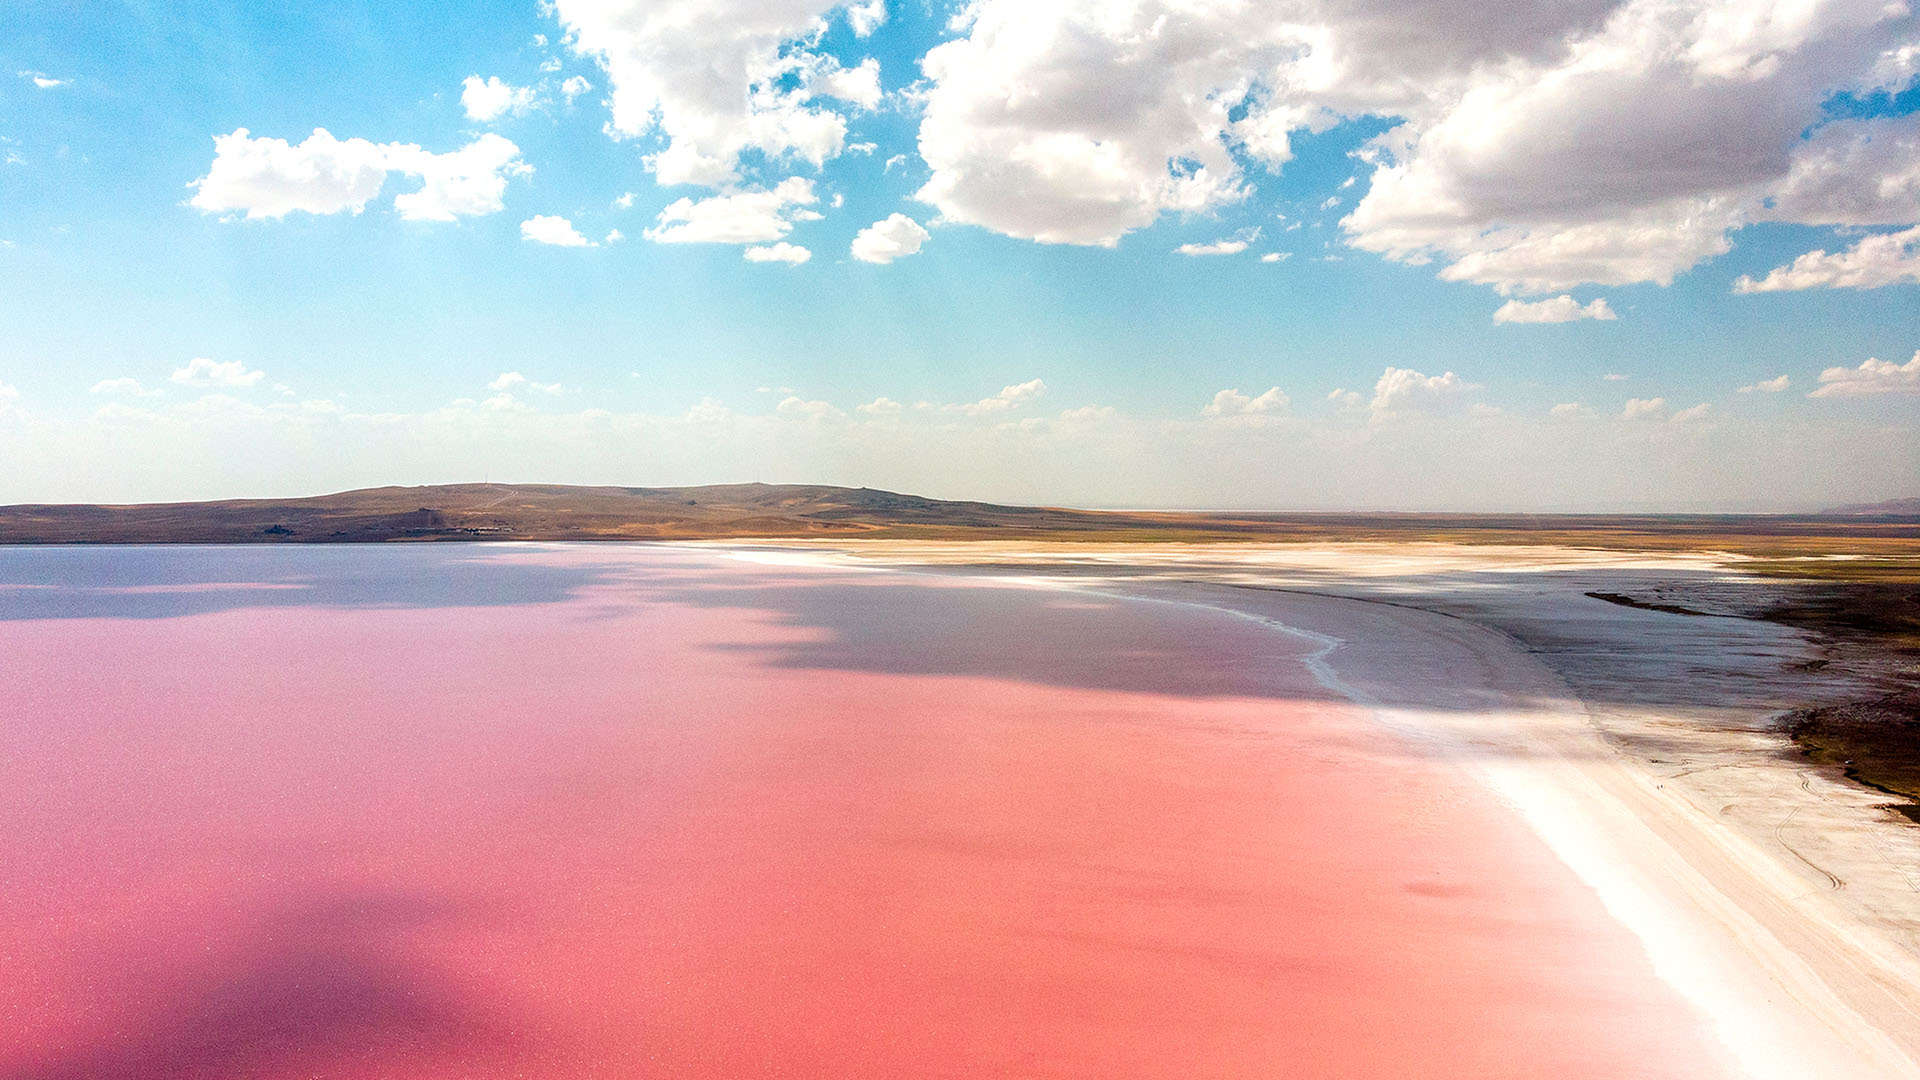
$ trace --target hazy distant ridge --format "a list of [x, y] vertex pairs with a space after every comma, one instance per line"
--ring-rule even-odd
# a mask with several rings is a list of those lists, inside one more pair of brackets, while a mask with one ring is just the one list
[[0, 543], [322, 543], [484, 540], [641, 540], [886, 537], [950, 539], [1241, 540], [1469, 539], [1481, 542], [1563, 542], [1606, 547], [1680, 547], [1742, 535], [1781, 549], [1791, 539], [1842, 534], [1883, 539], [1920, 535], [1920, 526], [1879, 522], [1841, 523], [1832, 517], [1685, 515], [1677, 516], [1096, 511], [941, 500], [872, 489], [811, 485], [745, 484], [671, 488], [544, 485], [464, 484], [366, 489], [305, 498], [124, 505], [41, 504], [0, 507]]
[[1920, 497], [1909, 497], [1889, 500], [1875, 503], [1842, 505], [1823, 511], [1823, 515], [1840, 516], [1901, 516], [1920, 515]]

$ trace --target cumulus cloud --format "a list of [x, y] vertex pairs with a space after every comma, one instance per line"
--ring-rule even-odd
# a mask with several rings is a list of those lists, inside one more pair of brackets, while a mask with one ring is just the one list
[[1242, 199], [1257, 180], [1242, 163], [1282, 169], [1297, 135], [1363, 116], [1397, 123], [1362, 150], [1367, 192], [1342, 222], [1349, 244], [1404, 262], [1441, 261], [1441, 276], [1519, 294], [1557, 293], [1584, 284], [1660, 283], [1730, 248], [1730, 233], [1751, 221], [1913, 225], [1920, 214], [1920, 118], [1832, 119], [1824, 106], [1838, 92], [1901, 91], [1916, 73], [1908, 5], [1884, 0], [1574, 0], [1558, 4], [1305, 0], [1279, 5], [1227, 0], [974, 0], [952, 20], [960, 35], [925, 56], [919, 147], [931, 175], [918, 194], [947, 220], [1043, 242], [1109, 245], [1166, 214], [1200, 212]]
[[544, 394], [559, 394], [561, 384], [536, 382], [515, 371], [504, 371], [494, 377], [492, 382], [487, 384], [487, 389], [502, 394], [510, 394], [517, 390], [531, 390]]
[[[1627, 0], [1549, 57], [1529, 63], [1508, 63], [1476, 71], [1457, 95], [1375, 143], [1381, 161], [1368, 194], [1343, 223], [1355, 245], [1410, 262], [1437, 256], [1451, 261], [1441, 276], [1526, 293], [1591, 283], [1670, 282], [1676, 274], [1729, 248], [1727, 232], [1759, 216], [1784, 217], [1765, 200], [1788, 181], [1797, 154], [1818, 153], [1801, 135], [1823, 119], [1822, 102], [1839, 89], [1858, 89], [1874, 62], [1907, 31], [1905, 5], [1837, 0], [1785, 9], [1757, 0], [1681, 3]], [[1815, 220], [1835, 213], [1818, 198], [1797, 205], [1798, 220]]]
[[1594, 416], [1593, 410], [1582, 404], [1569, 402], [1556, 404], [1549, 409], [1549, 415], [1553, 418], [1559, 420], [1569, 420], [1588, 419]]
[[129, 377], [120, 377], [98, 381], [89, 388], [91, 394], [136, 397], [147, 397], [159, 395], [160, 391], [147, 389], [136, 379]]
[[43, 90], [63, 87], [70, 84], [71, 79], [57, 78], [38, 71], [28, 70], [22, 70], [17, 73], [19, 77], [32, 83], [35, 87]]
[[1435, 376], [1428, 376], [1416, 370], [1389, 366], [1376, 383], [1373, 396], [1368, 406], [1376, 419], [1411, 413], [1446, 413], [1462, 409], [1466, 396], [1480, 389], [1479, 385], [1468, 382], [1451, 371]]
[[357, 137], [343, 141], [318, 128], [297, 146], [276, 138], [252, 138], [245, 127], [215, 138], [215, 157], [208, 174], [190, 184], [196, 191], [189, 204], [208, 213], [243, 212], [248, 219], [277, 218], [295, 210], [313, 214], [360, 213], [379, 193], [390, 171], [386, 147]]
[[857, 36], [864, 37], [871, 35], [885, 20], [887, 15], [885, 0], [858, 0], [846, 6], [846, 15], [851, 28]]
[[871, 110], [877, 108], [882, 98], [878, 61], [869, 57], [853, 68], [825, 66], [816, 77], [815, 84], [821, 94], [848, 102], [862, 109]]
[[895, 213], [860, 230], [851, 244], [850, 251], [855, 258], [868, 263], [884, 264], [918, 253], [930, 236], [929, 232], [913, 219], [902, 213]]
[[1905, 283], [1920, 283], [1920, 226], [1898, 232], [1865, 236], [1845, 250], [1835, 253], [1818, 250], [1801, 255], [1790, 264], [1775, 268], [1759, 280], [1745, 274], [1735, 281], [1732, 291], [1742, 294], [1827, 288], [1870, 289]]
[[523, 239], [546, 245], [569, 247], [588, 247], [596, 245], [579, 232], [566, 217], [552, 215], [537, 215], [522, 222], [520, 228]]
[[434, 154], [409, 144], [390, 146], [390, 167], [422, 181], [420, 189], [395, 196], [394, 207], [404, 219], [450, 222], [460, 217], [487, 215], [501, 211], [508, 178], [531, 173], [533, 168], [521, 162], [517, 146], [499, 135], [487, 133], [457, 151]]
[[1225, 389], [1218, 392], [1202, 410], [1203, 416], [1214, 417], [1263, 416], [1287, 412], [1290, 405], [1290, 398], [1276, 386], [1256, 395], [1250, 396], [1237, 389]]
[[845, 415], [841, 410], [825, 401], [803, 399], [797, 396], [789, 396], [778, 404], [775, 411], [778, 416], [819, 422], [843, 419]]
[[1688, 423], [1706, 418], [1711, 411], [1711, 406], [1706, 403], [1701, 403], [1691, 407], [1675, 411], [1669, 419], [1673, 423]]
[[1818, 377], [1818, 387], [1808, 395], [1815, 398], [1896, 394], [1920, 394], [1920, 350], [1904, 365], [1871, 357], [1856, 368], [1834, 367], [1823, 370]]
[[[957, 17], [967, 34], [933, 48], [921, 61], [927, 80], [918, 146], [931, 175], [916, 197], [936, 207], [943, 218], [1041, 242], [1109, 245], [1167, 212], [1196, 212], [1243, 198], [1246, 192], [1229, 145], [1230, 112], [1248, 99], [1254, 69], [1275, 67], [1294, 46], [1281, 15], [1260, 16], [1253, 5], [1219, 2], [1192, 4], [1150, 0], [1121, 4], [1081, 0], [1040, 5], [1021, 0], [979, 0]], [[1286, 128], [1266, 102], [1254, 102], [1241, 125], [1249, 152], [1274, 164], [1287, 159]]]
[[1651, 420], [1664, 419], [1668, 414], [1668, 405], [1663, 396], [1652, 398], [1632, 398], [1627, 401], [1620, 415], [1622, 420]]
[[1740, 387], [1737, 392], [1745, 394], [1756, 393], [1779, 393], [1784, 391], [1790, 386], [1790, 377], [1786, 374], [1782, 374], [1775, 377], [1758, 381], [1756, 383]]
[[248, 369], [240, 360], [218, 361], [204, 357], [191, 358], [185, 366], [172, 372], [169, 377], [171, 382], [187, 386], [236, 388], [256, 386], [264, 377], [263, 371]]
[[745, 261], [759, 263], [783, 263], [789, 265], [800, 265], [811, 259], [811, 250], [785, 241], [769, 245], [748, 247], [743, 251]]
[[1920, 220], [1920, 113], [1901, 117], [1833, 122], [1820, 127], [1795, 155], [1786, 179], [1770, 195], [1763, 216], [1802, 223], [1864, 226], [1909, 224]]
[[1508, 301], [1495, 311], [1493, 318], [1496, 323], [1531, 324], [1562, 323], [1583, 320], [1613, 320], [1618, 317], [1604, 298], [1597, 298], [1586, 305], [1581, 305], [1568, 293], [1553, 298], [1532, 302], [1515, 299]]
[[513, 86], [494, 76], [483, 78], [477, 75], [470, 75], [463, 81], [461, 103], [468, 119], [487, 124], [508, 115], [521, 115], [534, 109], [539, 96], [533, 87]]
[[856, 406], [856, 411], [865, 415], [878, 417], [899, 415], [903, 410], [904, 406], [899, 402], [883, 395], [870, 402]]
[[661, 210], [655, 226], [645, 231], [647, 238], [659, 243], [710, 243], [761, 244], [781, 240], [791, 231], [796, 221], [818, 219], [821, 215], [806, 208], [818, 202], [812, 179], [792, 176], [770, 189], [739, 191], [696, 200], [683, 197]]
[[[572, 50], [597, 61], [607, 74], [612, 133], [632, 138], [658, 131], [665, 146], [647, 160], [659, 183], [718, 186], [738, 181], [738, 157], [751, 149], [777, 160], [798, 158], [817, 167], [844, 149], [846, 118], [820, 105], [816, 97], [851, 93], [860, 104], [877, 99], [877, 80], [868, 94], [868, 74], [842, 75], [839, 63], [813, 49], [830, 13], [845, 6], [842, 0], [554, 0], [553, 9], [567, 30]], [[872, 30], [885, 11], [863, 2], [848, 11], [854, 28]]]
[[562, 95], [569, 104], [593, 89], [591, 82], [582, 76], [575, 75], [569, 77], [562, 82], [560, 88]]
[[944, 406], [941, 411], [954, 412], [973, 417], [988, 416], [1006, 412], [1025, 406], [1044, 394], [1046, 386], [1042, 379], [1036, 378], [1023, 383], [1008, 385], [995, 394], [974, 402]]
[[1191, 256], [1232, 255], [1242, 253], [1259, 238], [1260, 230], [1257, 226], [1250, 229], [1242, 230], [1232, 236], [1211, 242], [1182, 244], [1175, 249], [1176, 254]]
[[514, 143], [494, 133], [485, 133], [457, 151], [431, 153], [414, 144], [377, 144], [358, 138], [339, 140], [319, 127], [299, 145], [271, 137], [253, 138], [245, 127], [226, 135], [215, 136], [215, 157], [207, 174], [188, 185], [196, 190], [189, 204], [207, 213], [243, 214], [247, 219], [279, 218], [296, 211], [313, 214], [360, 213], [380, 193], [391, 171], [420, 179], [420, 189], [395, 196], [394, 207], [405, 219], [447, 221], [500, 211], [508, 178], [532, 172]]

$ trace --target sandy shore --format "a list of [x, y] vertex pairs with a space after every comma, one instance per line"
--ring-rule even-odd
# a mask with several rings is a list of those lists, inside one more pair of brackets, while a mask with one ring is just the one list
[[1806, 763], [1770, 724], [1781, 708], [1858, 693], [1861, 673], [1814, 661], [1830, 659], [1806, 634], [1767, 622], [1636, 609], [1592, 598], [1588, 592], [1685, 587], [1706, 598], [1770, 586], [1743, 577], [1736, 562], [1707, 555], [1645, 556], [1554, 548], [1469, 548], [1434, 544], [1315, 546], [919, 544], [799, 544], [746, 557], [975, 569], [1055, 587], [1138, 596], [1232, 611], [1317, 643], [1316, 671], [1326, 685], [1373, 710], [1379, 721], [1459, 762], [1511, 806], [1640, 941], [1657, 972], [1706, 1018], [1742, 1071], [1759, 1078], [1920, 1077], [1920, 831], [1885, 809], [1887, 798]]

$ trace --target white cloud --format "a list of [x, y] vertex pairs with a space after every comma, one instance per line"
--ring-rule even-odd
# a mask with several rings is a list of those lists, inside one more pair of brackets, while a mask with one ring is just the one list
[[395, 196], [394, 208], [408, 220], [450, 221], [467, 216], [481, 216], [501, 211], [508, 178], [532, 173], [532, 168], [521, 161], [516, 144], [496, 134], [487, 132], [457, 151], [433, 154], [412, 145], [390, 145], [390, 167], [421, 180], [419, 190]]
[[1292, 252], [1269, 252], [1262, 255], [1259, 260], [1263, 263], [1276, 263], [1284, 261], [1292, 256]]
[[930, 235], [926, 229], [905, 214], [896, 213], [860, 230], [851, 244], [851, 255], [864, 262], [883, 264], [918, 253]]
[[138, 397], [149, 397], [158, 395], [161, 391], [147, 389], [136, 379], [129, 377], [118, 377], [99, 381], [91, 386], [89, 392], [93, 394]]
[[1787, 177], [1770, 195], [1762, 216], [1811, 224], [1856, 225], [1901, 225], [1920, 221], [1920, 113], [1901, 117], [1833, 122], [1820, 127], [1796, 153]]
[[1652, 398], [1632, 398], [1627, 401], [1620, 415], [1622, 420], [1653, 420], [1666, 418], [1669, 406], [1663, 396]]
[[1185, 243], [1175, 249], [1176, 253], [1190, 257], [1199, 256], [1231, 255], [1242, 253], [1254, 242], [1258, 240], [1261, 230], [1257, 227], [1241, 230], [1230, 237], [1206, 243]]
[[509, 371], [502, 373], [487, 384], [487, 388], [501, 394], [506, 394], [518, 391], [533, 391], [549, 395], [557, 395], [563, 390], [560, 383], [541, 383], [533, 381], [518, 371]]
[[1225, 389], [1218, 392], [1202, 410], [1202, 416], [1214, 417], [1262, 416], [1287, 412], [1290, 405], [1290, 398], [1276, 386], [1254, 396], [1250, 396], [1237, 389]]
[[36, 87], [43, 90], [69, 86], [72, 80], [53, 77], [41, 72], [29, 70], [17, 71], [19, 77], [30, 82]]
[[1376, 419], [1407, 413], [1444, 413], [1456, 411], [1464, 406], [1463, 398], [1480, 389], [1478, 384], [1469, 383], [1451, 371], [1435, 376], [1428, 376], [1416, 370], [1389, 366], [1377, 381], [1369, 407]]
[[1616, 382], [1629, 380], [1630, 376], [1623, 373], [1606, 373], [1601, 376], [1603, 381]]
[[1604, 298], [1597, 298], [1582, 307], [1570, 294], [1534, 302], [1529, 302], [1516, 299], [1508, 301], [1495, 311], [1493, 318], [1496, 323], [1531, 324], [1562, 323], [1583, 320], [1613, 320], [1618, 317]]
[[313, 214], [359, 213], [380, 194], [389, 173], [396, 171], [421, 179], [421, 189], [396, 196], [393, 206], [407, 219], [447, 221], [499, 211], [508, 177], [532, 172], [521, 160], [516, 145], [496, 134], [486, 133], [459, 150], [435, 155], [412, 144], [377, 144], [358, 138], [340, 140], [319, 128], [298, 145], [274, 138], [253, 138], [245, 127], [215, 138], [215, 156], [207, 174], [188, 185], [196, 190], [189, 204], [207, 213], [242, 213], [247, 219], [278, 218], [295, 211]]
[[811, 259], [811, 251], [804, 247], [786, 242], [780, 242], [771, 245], [747, 247], [743, 252], [744, 259], [749, 262], [762, 263], [784, 263], [788, 265], [800, 265]]
[[1732, 291], [1743, 294], [1825, 288], [1873, 289], [1893, 285], [1920, 283], [1920, 226], [1898, 232], [1865, 236], [1842, 252], [1834, 253], [1818, 250], [1801, 255], [1788, 265], [1775, 268], [1760, 280], [1744, 275], [1735, 281]]
[[0, 381], [0, 419], [19, 412], [20, 393], [16, 386]]
[[277, 218], [295, 210], [313, 214], [360, 213], [369, 201], [378, 196], [390, 170], [387, 147], [357, 138], [341, 141], [319, 128], [297, 146], [276, 138], [252, 138], [245, 127], [215, 138], [215, 157], [207, 175], [191, 183], [196, 191], [189, 204], [208, 213], [244, 212], [248, 219]]
[[1520, 294], [1562, 292], [1583, 284], [1661, 283], [1730, 247], [1730, 233], [1751, 221], [1914, 225], [1920, 208], [1920, 118], [1831, 119], [1824, 105], [1837, 92], [1900, 91], [1918, 67], [1908, 4], [1886, 0], [1579, 0], [1552, 5], [1445, 0], [1413, 5], [1361, 0], [1300, 0], [1281, 5], [1222, 0], [973, 0], [952, 19], [958, 36], [925, 56], [919, 148], [931, 174], [918, 194], [947, 220], [1048, 243], [1110, 244], [1166, 214], [1204, 211], [1242, 198], [1259, 177], [1241, 169], [1247, 159], [1274, 171], [1290, 159], [1292, 137], [1356, 117], [1392, 118], [1399, 125], [1362, 149], [1367, 193], [1342, 222], [1350, 244], [1408, 263], [1443, 259], [1442, 276]]
[[575, 74], [562, 81], [560, 89], [563, 96], [567, 102], [571, 103], [581, 96], [591, 91], [594, 86], [585, 78]]
[[[1042, 242], [1109, 245], [1167, 212], [1196, 212], [1238, 200], [1247, 194], [1229, 144], [1233, 127], [1249, 154], [1273, 165], [1287, 159], [1286, 128], [1307, 117], [1291, 106], [1247, 99], [1255, 70], [1274, 70], [1298, 44], [1287, 16], [1257, 11], [1260, 5], [1149, 0], [1119, 4], [1082, 0], [1040, 4], [1022, 0], [978, 0], [955, 19], [967, 35], [934, 48], [921, 60], [927, 81], [918, 148], [932, 174], [916, 197], [938, 208], [943, 219]], [[1251, 106], [1245, 119], [1234, 125], [1228, 115], [1243, 100]]]
[[1791, 383], [1788, 374], [1782, 374], [1773, 378], [1761, 380], [1755, 383], [1738, 388], [1738, 393], [1779, 393], [1785, 391]]
[[846, 14], [849, 24], [856, 36], [863, 37], [869, 36], [879, 26], [884, 23], [887, 14], [885, 0], [858, 0], [846, 6]]
[[783, 417], [802, 419], [812, 421], [826, 421], [843, 419], [845, 414], [836, 407], [825, 401], [803, 399], [797, 396], [789, 396], [781, 401], [776, 407], [776, 414]]
[[1044, 394], [1046, 387], [1042, 379], [1036, 378], [1026, 382], [1003, 387], [998, 393], [974, 402], [941, 407], [942, 411], [954, 412], [973, 417], [986, 416], [1006, 412], [1025, 406]]
[[871, 402], [856, 406], [856, 411], [869, 416], [892, 416], [900, 414], [904, 408], [901, 403], [885, 396], [880, 396]]
[[201, 387], [218, 387], [235, 388], [256, 386], [265, 377], [262, 371], [249, 369], [239, 360], [217, 361], [204, 357], [191, 358], [185, 367], [172, 371], [168, 379], [177, 384]]
[[659, 243], [715, 243], [752, 244], [777, 242], [790, 232], [795, 221], [818, 219], [818, 213], [804, 208], [817, 202], [812, 180], [792, 176], [771, 189], [734, 192], [695, 200], [683, 197], [661, 210], [655, 226], [645, 231], [647, 238]]
[[1091, 404], [1062, 410], [1056, 419], [1064, 424], [1075, 425], [1093, 424], [1114, 419], [1119, 415], [1118, 410], [1110, 406]]
[[816, 84], [822, 94], [845, 101], [862, 109], [871, 110], [877, 108], [882, 98], [878, 62], [870, 56], [853, 68], [830, 67], [816, 77]]
[[477, 75], [469, 75], [463, 82], [461, 102], [468, 119], [483, 123], [490, 123], [508, 115], [522, 115], [532, 110], [537, 104], [537, 91], [532, 87], [513, 86], [494, 76], [483, 78]]
[[1818, 377], [1818, 387], [1810, 393], [1810, 397], [1864, 396], [1890, 394], [1920, 394], [1920, 350], [1904, 365], [1870, 358], [1855, 368], [1834, 367], [1823, 370]]
[[1674, 412], [1670, 418], [1671, 423], [1687, 423], [1696, 421], [1706, 418], [1712, 409], [1708, 403], [1701, 403], [1694, 406]]
[[1553, 406], [1549, 409], [1549, 415], [1555, 419], [1564, 420], [1587, 419], [1594, 415], [1593, 410], [1580, 403], [1561, 403]]
[[523, 239], [547, 245], [569, 247], [585, 247], [596, 246], [578, 231], [566, 217], [551, 215], [537, 215], [522, 222], [520, 228]]
[[[817, 167], [843, 150], [846, 119], [815, 101], [815, 83], [839, 70], [837, 62], [812, 50], [829, 13], [842, 6], [841, 0], [553, 0], [574, 52], [597, 60], [607, 72], [612, 133], [631, 138], [657, 131], [666, 145], [647, 160], [659, 183], [717, 186], [738, 181], [737, 162], [743, 151], [756, 150], [775, 160], [802, 159]], [[863, 4], [860, 20], [873, 17]]]
[[624, 239], [624, 235], [620, 229], [616, 228], [611, 228], [604, 238], [603, 243], [610, 245], [620, 242]]
[[[1782, 216], [1766, 209], [1766, 197], [1788, 181], [1796, 154], [1820, 152], [1801, 138], [1822, 119], [1822, 104], [1835, 90], [1858, 89], [1878, 57], [1904, 33], [1905, 5], [1838, 0], [1784, 7], [1761, 0], [1721, 0], [1717, 3], [1626, 0], [1597, 22], [1571, 27], [1563, 48], [1531, 62], [1488, 65], [1374, 146], [1380, 160], [1369, 193], [1343, 223], [1355, 245], [1401, 260], [1451, 259], [1442, 277], [1490, 284], [1510, 292], [1541, 292], [1586, 283], [1669, 282], [1680, 272], [1730, 247], [1727, 232], [1759, 216]], [[1795, 210], [1802, 221], [1827, 216], [1832, 210], [1805, 199]]]
[[612, 205], [615, 209], [629, 209], [633, 206], [635, 199], [635, 193], [630, 191], [624, 193], [613, 200]]

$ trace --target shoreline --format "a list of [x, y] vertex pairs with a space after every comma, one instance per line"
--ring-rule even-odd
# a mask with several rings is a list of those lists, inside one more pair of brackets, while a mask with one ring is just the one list
[[[1899, 880], [1901, 857], [1886, 844], [1920, 845], [1877, 820], [1867, 789], [1836, 784], [1810, 761], [1784, 761], [1764, 744], [1785, 737], [1743, 725], [1688, 723], [1685, 708], [1639, 716], [1644, 703], [1588, 699], [1567, 676], [1604, 682], [1579, 669], [1579, 655], [1550, 652], [1477, 612], [1441, 610], [1407, 597], [1345, 595], [1329, 589], [1288, 591], [1182, 565], [1169, 577], [1132, 551], [1129, 558], [1061, 559], [1027, 573], [1002, 545], [990, 567], [901, 543], [772, 545], [838, 564], [974, 571], [1037, 585], [1184, 604], [1234, 613], [1323, 646], [1309, 665], [1326, 688], [1371, 711], [1378, 723], [1455, 761], [1512, 808], [1642, 944], [1660, 977], [1695, 1007], [1745, 1075], [1771, 1078], [1920, 1077], [1920, 960], [1910, 931], [1920, 913], [1920, 886]], [[1756, 831], [1731, 802], [1717, 812], [1707, 803], [1733, 795], [1764, 807], [1780, 798], [1773, 826]], [[1675, 762], [1634, 744], [1683, 735], [1685, 762], [1715, 758], [1697, 770], [1662, 768]], [[1730, 623], [1631, 607], [1588, 597], [1629, 616]], [[1345, 637], [1325, 631], [1343, 618], [1367, 629]], [[1877, 886], [1864, 908], [1848, 887]], [[1608, 560], [1631, 570], [1653, 560]], [[1844, 822], [1838, 841], [1823, 826]]]

